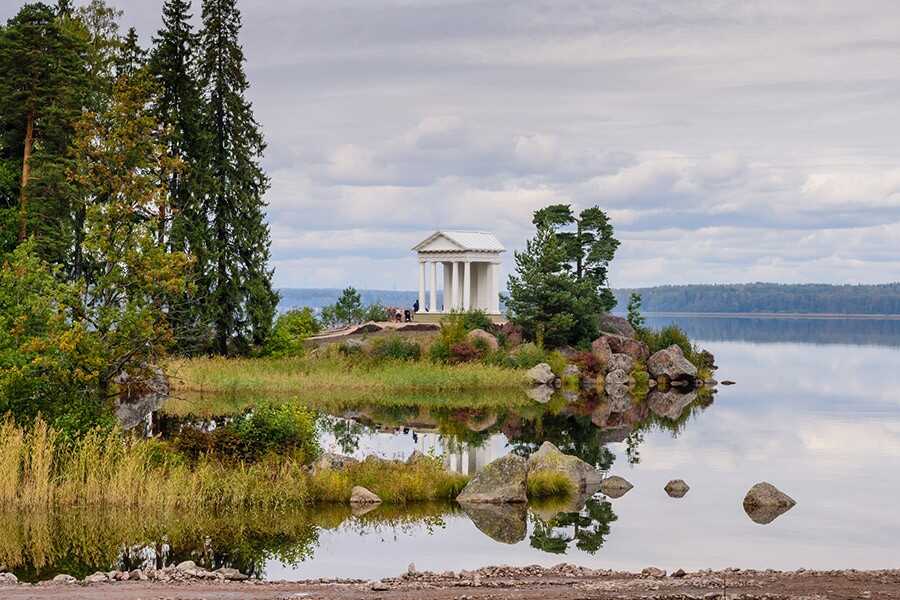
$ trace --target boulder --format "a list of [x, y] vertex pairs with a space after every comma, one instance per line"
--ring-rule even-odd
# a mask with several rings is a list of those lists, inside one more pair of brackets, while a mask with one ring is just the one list
[[527, 534], [527, 507], [524, 503], [510, 504], [474, 504], [468, 503], [462, 505], [463, 510], [472, 521], [476, 528], [493, 540], [506, 544], [515, 544], [524, 540]]
[[694, 402], [697, 396], [696, 392], [683, 393], [677, 390], [671, 389], [665, 392], [658, 390], [654, 390], [647, 396], [647, 405], [654, 414], [675, 421], [681, 416], [687, 406]]
[[59, 574], [53, 577], [52, 581], [56, 583], [70, 584], [78, 582], [76, 578], [70, 575], [66, 574]]
[[526, 463], [529, 477], [540, 472], [557, 472], [566, 476], [572, 484], [575, 490], [582, 491], [592, 484], [600, 483], [602, 476], [595, 468], [578, 457], [564, 454], [551, 442], [545, 441], [538, 450], [529, 457]]
[[593, 355], [599, 364], [605, 366], [609, 364], [612, 356], [612, 351], [606, 337], [600, 337], [592, 342], [591, 349]]
[[627, 385], [631, 383], [630, 373], [622, 369], [616, 369], [608, 373], [605, 378], [605, 383], [608, 387], [610, 383], [614, 384]]
[[619, 354], [617, 353], [612, 355], [607, 367], [607, 371], [622, 370], [629, 374], [634, 370], [635, 364], [635, 359], [626, 354]]
[[316, 461], [312, 463], [311, 468], [314, 473], [324, 470], [342, 470], [348, 467], [359, 463], [359, 461], [351, 457], [328, 452], [324, 452]]
[[638, 340], [623, 336], [610, 334], [603, 337], [613, 354], [627, 354], [637, 361], [646, 361], [650, 354], [649, 347], [644, 343]]
[[248, 580], [249, 576], [240, 572], [239, 570], [234, 568], [223, 567], [214, 571], [214, 573], [218, 574], [224, 579], [230, 581], [241, 581]]
[[129, 574], [129, 579], [133, 581], [145, 581], [149, 579], [147, 574], [143, 571], [139, 569], [133, 569]]
[[354, 486], [351, 491], [350, 503], [356, 505], [378, 504], [382, 502], [378, 496], [366, 488], [361, 486]]
[[660, 579], [666, 577], [666, 571], [663, 570], [656, 567], [647, 567], [642, 570], [641, 574], [643, 577], [654, 578]]
[[472, 478], [457, 498], [459, 503], [492, 503], [496, 504], [511, 503], [523, 503], [527, 501], [526, 489], [527, 469], [526, 459], [513, 454], [509, 454], [493, 461], [487, 465]]
[[598, 444], [620, 443], [625, 441], [633, 428], [628, 425], [622, 425], [618, 426], [605, 428], [600, 431], [597, 436]]
[[507, 322], [500, 326], [499, 333], [505, 337], [505, 343], [507, 348], [514, 348], [522, 344], [524, 335], [521, 327], [510, 322]]
[[647, 369], [654, 378], [665, 377], [672, 381], [682, 380], [693, 381], [697, 375], [697, 368], [689, 361], [685, 357], [680, 347], [676, 345], [672, 345], [667, 348], [654, 353], [647, 361]]
[[600, 331], [610, 333], [630, 338], [635, 338], [636, 333], [633, 327], [625, 318], [609, 314], [605, 314], [600, 317], [599, 322], [599, 327]]
[[555, 391], [554, 388], [548, 385], [540, 385], [526, 390], [526, 395], [532, 400], [539, 403], [544, 404], [550, 401]]
[[483, 432], [496, 425], [498, 417], [496, 413], [488, 413], [486, 414], [474, 414], [470, 415], [466, 418], [465, 425], [470, 431], [479, 432]]
[[476, 341], [480, 340], [485, 346], [487, 348], [492, 351], [499, 349], [499, 344], [497, 338], [490, 333], [481, 329], [474, 329], [467, 334], [467, 340], [472, 344], [477, 346]]
[[627, 395], [629, 390], [629, 386], [632, 382], [629, 373], [621, 369], [617, 369], [610, 372], [605, 378], [604, 389], [609, 399], [611, 412], [622, 412], [627, 406]]
[[101, 572], [96, 572], [91, 575], [85, 577], [83, 581], [88, 584], [95, 583], [99, 583], [106, 582], [109, 580], [106, 574]]
[[605, 495], [614, 499], [622, 497], [633, 488], [632, 484], [623, 478], [618, 476], [611, 476], [603, 479], [599, 490]]
[[762, 482], [754, 485], [747, 493], [743, 501], [743, 507], [750, 519], [759, 524], [768, 524], [795, 506], [796, 502], [773, 485], [767, 482]]
[[690, 488], [681, 478], [676, 480], [672, 480], [667, 483], [664, 489], [669, 496], [673, 498], [680, 498], [684, 497]]
[[607, 399], [597, 404], [591, 414], [591, 421], [594, 426], [600, 428], [605, 427], [611, 414], [611, 408], [610, 403]]
[[556, 377], [551, 368], [547, 363], [540, 363], [527, 371], [526, 376], [531, 383], [538, 385], [547, 385], [551, 384], [555, 381]]

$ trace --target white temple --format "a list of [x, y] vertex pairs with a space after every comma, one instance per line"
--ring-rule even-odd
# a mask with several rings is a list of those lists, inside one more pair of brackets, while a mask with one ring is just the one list
[[[440, 315], [456, 311], [481, 310], [492, 316], [500, 317], [499, 293], [500, 288], [501, 254], [506, 250], [493, 234], [481, 232], [437, 231], [411, 249], [417, 253], [419, 262], [419, 310], [416, 320], [429, 320], [427, 315]], [[438, 302], [438, 281], [442, 283], [442, 304]], [[437, 274], [440, 265], [442, 275]]]

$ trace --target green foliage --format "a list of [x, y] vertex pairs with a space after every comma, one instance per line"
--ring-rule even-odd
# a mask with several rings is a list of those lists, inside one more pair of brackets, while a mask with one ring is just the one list
[[390, 320], [390, 316], [387, 310], [382, 303], [377, 302], [366, 307], [363, 312], [363, 316], [362, 320], [365, 322], [384, 322]]
[[510, 355], [510, 359], [512, 366], [521, 369], [529, 369], [542, 362], [546, 362], [547, 354], [543, 349], [539, 348], [536, 344], [530, 343], [525, 343], [518, 347]]
[[530, 499], [563, 498], [569, 497], [575, 494], [576, 490], [569, 478], [560, 472], [548, 470], [543, 470], [529, 473], [527, 480], [527, 494]]
[[636, 400], [640, 400], [646, 397], [649, 393], [649, 381], [650, 377], [644, 365], [639, 363], [635, 367], [630, 374], [635, 383], [634, 384], [631, 389], [631, 394]]
[[550, 228], [540, 226], [536, 236], [527, 242], [525, 251], [515, 253], [516, 271], [508, 281], [509, 295], [505, 300], [511, 322], [521, 327], [527, 338], [552, 347], [591, 341], [597, 334], [597, 314], [602, 308], [597, 298], [590, 280], [578, 280], [571, 271], [565, 246]]
[[212, 263], [209, 273], [210, 304], [217, 351], [222, 354], [233, 352], [246, 353], [252, 345], [261, 345], [269, 335], [279, 296], [272, 288], [273, 271], [268, 266], [270, 254], [270, 232], [264, 217], [264, 195], [270, 181], [259, 165], [266, 145], [246, 94], [249, 85], [244, 70], [244, 54], [238, 38], [241, 27], [241, 19], [235, 0], [204, 0], [202, 13], [202, 29], [199, 35], [198, 75], [207, 105], [204, 128], [209, 134], [208, 174], [209, 192], [206, 209], [211, 216], [208, 245]]
[[603, 545], [610, 532], [610, 524], [618, 519], [610, 502], [589, 498], [583, 511], [577, 512], [561, 512], [548, 522], [535, 518], [534, 527], [530, 539], [531, 546], [546, 552], [558, 554], [565, 553], [569, 545], [574, 541], [577, 548], [589, 554], [595, 554]]
[[641, 313], [642, 299], [640, 293], [632, 293], [630, 296], [627, 308], [627, 319], [630, 325], [637, 331], [643, 328], [645, 320]]
[[[353, 286], [344, 289], [336, 304], [323, 307], [321, 314], [321, 320], [327, 327], [337, 327], [358, 324], [368, 320], [388, 320], [385, 308], [379, 304], [374, 304], [367, 308], [363, 307], [360, 293]], [[385, 317], [377, 319], [369, 319], [370, 316]]]
[[552, 351], [546, 355], [545, 362], [550, 366], [552, 371], [557, 377], [561, 377], [568, 363], [568, 362], [564, 355], [557, 351]]
[[304, 408], [292, 403], [273, 404], [263, 403], [246, 412], [226, 425], [207, 432], [191, 428], [183, 429], [173, 442], [177, 449], [195, 461], [206, 454], [224, 460], [237, 460], [249, 462], [256, 462], [270, 455], [290, 456], [302, 464], [308, 463], [316, 458], [320, 451], [318, 444], [316, 417]]
[[278, 316], [272, 329], [272, 333], [264, 347], [264, 354], [278, 357], [289, 356], [297, 356], [303, 354], [303, 343], [306, 338], [319, 332], [322, 328], [311, 308], [306, 307], [298, 309], [292, 309]]
[[685, 357], [691, 360], [694, 353], [690, 340], [684, 331], [676, 325], [672, 324], [664, 327], [658, 331], [643, 329], [638, 332], [638, 339], [646, 343], [650, 350], [651, 354], [675, 344], [680, 347]]
[[493, 323], [485, 311], [476, 309], [463, 312], [453, 313], [448, 318], [452, 320], [455, 319], [461, 321], [463, 329], [467, 332], [477, 329], [480, 329], [489, 332], [494, 328]]
[[614, 238], [613, 228], [605, 212], [596, 206], [585, 209], [576, 216], [570, 205], [559, 204], [549, 206], [535, 212], [532, 222], [539, 228], [548, 228], [556, 234], [565, 249], [568, 266], [573, 269], [576, 280], [589, 283], [593, 299], [598, 303], [598, 310], [605, 312], [612, 310], [616, 303], [615, 298], [608, 286], [608, 265], [612, 261], [620, 242]]
[[417, 360], [421, 357], [421, 348], [418, 343], [405, 339], [398, 335], [391, 335], [389, 336], [377, 338], [373, 343], [371, 352], [371, 356], [377, 360], [383, 360], [387, 359], [412, 361]]

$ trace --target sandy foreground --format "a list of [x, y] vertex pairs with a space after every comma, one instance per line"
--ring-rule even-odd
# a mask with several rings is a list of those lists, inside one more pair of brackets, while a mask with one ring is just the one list
[[552, 568], [530, 567], [491, 567], [457, 573], [410, 572], [399, 577], [373, 581], [351, 580], [321, 580], [298, 582], [128, 582], [89, 584], [0, 585], [0, 597], [4, 600], [47, 599], [85, 600], [90, 599], [113, 600], [244, 600], [342, 600], [374, 598], [440, 600], [560, 599], [673, 600], [737, 600], [797, 598], [814, 599], [900, 599], [900, 569], [876, 571], [805, 571], [787, 572], [742, 570], [704, 571], [663, 576], [660, 572], [639, 574], [595, 570], [564, 564]]

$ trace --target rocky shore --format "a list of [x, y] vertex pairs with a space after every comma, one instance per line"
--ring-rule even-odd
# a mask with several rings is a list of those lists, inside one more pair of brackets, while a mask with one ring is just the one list
[[829, 598], [888, 599], [900, 598], [900, 569], [871, 571], [844, 570], [822, 571], [797, 570], [791, 571], [726, 569], [688, 572], [678, 569], [670, 573], [656, 567], [648, 567], [639, 573], [594, 569], [564, 563], [551, 567], [530, 566], [524, 567], [490, 566], [471, 571], [419, 572], [412, 564], [404, 574], [375, 581], [355, 579], [325, 579], [291, 582], [232, 581], [218, 578], [189, 578], [184, 580], [76, 582], [54, 581], [35, 585], [0, 582], [0, 597], [10, 600], [49, 599], [151, 600], [167, 598], [217, 600], [236, 599], [298, 600], [304, 598], [327, 600], [344, 600], [364, 598], [390, 598], [436, 600], [540, 599], [553, 598], [568, 600], [580, 599], [657, 600], [764, 600]]

